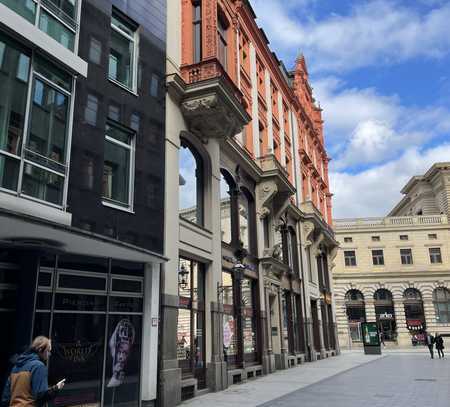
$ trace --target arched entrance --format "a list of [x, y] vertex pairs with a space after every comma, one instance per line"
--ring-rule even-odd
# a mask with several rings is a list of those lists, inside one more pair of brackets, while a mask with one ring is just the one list
[[411, 336], [411, 340], [413, 345], [424, 342], [425, 320], [422, 297], [420, 292], [414, 288], [409, 288], [404, 291], [403, 296], [406, 324]]
[[392, 297], [392, 293], [386, 289], [378, 289], [374, 294], [374, 301], [376, 317], [377, 322], [384, 341], [392, 341], [396, 340], [397, 335], [396, 328], [394, 305]]
[[352, 289], [346, 292], [345, 299], [346, 313], [348, 320], [349, 332], [352, 342], [362, 342], [361, 331], [361, 323], [366, 321], [365, 304], [364, 297], [360, 290]]

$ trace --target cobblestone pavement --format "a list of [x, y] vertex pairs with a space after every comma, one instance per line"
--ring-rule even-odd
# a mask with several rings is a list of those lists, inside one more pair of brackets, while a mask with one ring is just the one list
[[237, 406], [256, 407], [329, 407], [358, 407], [362, 406], [381, 407], [404, 407], [437, 407], [450, 406], [450, 360], [429, 359], [429, 355], [423, 351], [388, 352], [382, 356], [368, 356], [359, 351], [345, 352], [340, 356], [312, 363], [307, 363], [298, 367], [282, 371], [239, 385], [234, 385], [222, 392], [208, 394], [186, 401], [183, 405], [191, 407], [233, 407]]
[[310, 407], [323, 407], [327, 406], [340, 407], [366, 406], [377, 407], [385, 406], [394, 407], [448, 407], [450, 403], [450, 360], [430, 359], [426, 353], [422, 352], [418, 354], [406, 353], [391, 353], [382, 358], [334, 376], [261, 405], [265, 407], [295, 407], [299, 406]]

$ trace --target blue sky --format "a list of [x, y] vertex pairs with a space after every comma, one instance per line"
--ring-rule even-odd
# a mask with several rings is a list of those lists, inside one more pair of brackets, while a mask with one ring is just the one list
[[450, 1], [434, 0], [377, 0], [373, 1], [323, 0], [250, 0], [258, 17], [257, 21], [267, 34], [272, 49], [289, 69], [293, 66], [296, 56], [303, 52], [307, 62], [314, 94], [324, 111], [326, 145], [332, 160], [330, 164], [330, 183], [334, 195], [334, 218], [347, 217], [383, 216], [402, 198], [399, 191], [411, 176], [423, 173], [436, 161], [450, 161]]

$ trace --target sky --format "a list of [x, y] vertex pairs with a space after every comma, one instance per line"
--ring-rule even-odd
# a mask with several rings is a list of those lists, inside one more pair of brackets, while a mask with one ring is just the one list
[[323, 109], [326, 145], [330, 158], [330, 184], [333, 197], [333, 218], [385, 216], [401, 198], [400, 190], [412, 176], [422, 174], [435, 162], [450, 161], [450, 0], [377, 0], [373, 1], [325, 0], [250, 0], [256, 14], [258, 23], [264, 30], [270, 42], [270, 47], [290, 70], [294, 66], [295, 58], [302, 53], [305, 57], [315, 98]]

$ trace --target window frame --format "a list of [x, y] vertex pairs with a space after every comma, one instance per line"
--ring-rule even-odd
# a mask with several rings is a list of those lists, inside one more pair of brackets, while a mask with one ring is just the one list
[[[111, 47], [112, 43], [111, 40], [112, 36], [110, 36], [110, 44], [108, 56], [108, 69], [107, 74], [108, 80], [120, 87], [136, 95], [137, 95], [138, 75], [139, 47], [139, 25], [131, 23], [130, 19], [119, 10], [114, 7], [111, 14], [110, 29], [114, 31], [128, 40], [133, 44], [133, 49], [131, 73], [131, 87], [130, 87], [118, 80], [110, 76], [109, 65], [111, 54]], [[120, 21], [122, 24], [130, 26], [135, 25], [133, 32], [133, 36], [130, 35], [113, 23], [113, 18]]]
[[[431, 247], [428, 249], [430, 262], [432, 264], [442, 264], [442, 252], [440, 247]], [[432, 253], [433, 250], [438, 251], [438, 253]], [[439, 261], [434, 261], [437, 260]]]
[[[104, 131], [104, 143], [109, 142], [114, 144], [117, 146], [128, 149], [130, 154], [129, 164], [128, 195], [128, 204], [123, 203], [114, 199], [108, 198], [103, 195], [103, 190], [101, 197], [103, 205], [116, 209], [134, 213], [134, 198], [135, 176], [135, 157], [137, 132], [109, 118], [105, 124], [130, 134], [131, 140], [129, 145], [110, 136], [108, 136], [106, 127]], [[104, 174], [104, 170], [105, 156], [103, 159], [103, 170], [102, 174]]]
[[[225, 71], [228, 71], [228, 37], [228, 33], [229, 25], [226, 19], [221, 10], [218, 10], [217, 21], [217, 35], [218, 47], [217, 52], [217, 59], [220, 63]], [[223, 56], [224, 60], [221, 60], [219, 50], [222, 49], [221, 46], [223, 47]]]
[[[29, 22], [38, 29], [56, 41], [62, 46], [75, 54], [78, 54], [80, 27], [79, 23], [80, 19], [81, 11], [81, 6], [82, 0], [75, 0], [76, 3], [75, 8], [75, 14], [73, 18], [67, 14], [61, 9], [59, 11], [69, 19], [74, 21], [72, 26], [62, 18], [53, 11], [51, 6], [47, 4], [48, 0], [31, 0], [36, 6], [34, 17], [34, 22], [32, 22], [13, 9], [10, 9]], [[66, 28], [74, 34], [74, 45], [73, 49], [68, 48], [45, 31], [40, 28], [41, 9], [55, 19]], [[59, 7], [52, 3], [54, 8], [59, 9]]]
[[[345, 267], [357, 267], [356, 252], [355, 250], [344, 250], [344, 263]], [[353, 256], [349, 256], [345, 253], [353, 253]], [[354, 261], [354, 265], [349, 263], [353, 263]]]
[[[193, 63], [196, 64], [202, 62], [202, 7], [201, 0], [192, 0], [192, 30], [193, 52]], [[200, 13], [198, 19], [196, 19], [196, 9], [199, 8]], [[197, 30], [199, 26], [199, 36], [197, 36]]]
[[[400, 250], [400, 254], [401, 264], [404, 265], [412, 265], [414, 264], [412, 250], [411, 248], [401, 248]], [[408, 255], [409, 255], [410, 261], [406, 261]], [[407, 251], [409, 252], [408, 254], [404, 253], [402, 253], [403, 250], [403, 252]]]
[[[384, 260], [384, 253], [382, 249], [372, 249], [372, 262], [374, 266], [383, 266], [385, 265]], [[374, 252], [381, 252], [381, 254], [379, 253], [374, 254], [376, 253]]]
[[[449, 290], [445, 287], [437, 287], [433, 292], [433, 302], [435, 313], [435, 319], [437, 323], [446, 324], [450, 323], [450, 294]], [[437, 296], [437, 292], [438, 290], [442, 290], [445, 294], [445, 300], [438, 299]], [[446, 310], [442, 311], [439, 306], [439, 304], [444, 305], [446, 305]], [[441, 312], [446, 315], [446, 320], [442, 322], [441, 314], [442, 316]]]
[[[5, 156], [19, 161], [19, 169], [17, 181], [17, 186], [15, 190], [8, 189], [0, 186], [0, 191], [17, 197], [43, 204], [47, 206], [67, 211], [67, 202], [70, 170], [70, 166], [73, 126], [74, 106], [76, 95], [76, 78], [62, 68], [56, 67], [70, 76], [70, 92], [36, 70], [36, 61], [37, 55], [52, 66], [55, 65], [43, 55], [23, 46], [23, 51], [27, 50], [30, 59], [27, 84], [27, 93], [23, 126], [23, 132], [19, 156], [0, 149], [0, 156]], [[32, 113], [33, 96], [36, 79], [58, 92], [62, 93], [68, 98], [65, 141], [65, 157], [63, 162], [54, 162], [64, 168], [64, 173], [60, 172], [25, 157], [26, 150], [37, 156], [41, 156], [49, 161], [53, 160], [27, 148], [31, 130], [30, 129]], [[52, 174], [63, 178], [62, 195], [60, 204], [56, 204], [52, 202], [37, 198], [22, 191], [25, 165], [31, 166]], [[5, 33], [4, 35], [9, 41], [5, 46], [21, 46]]]

